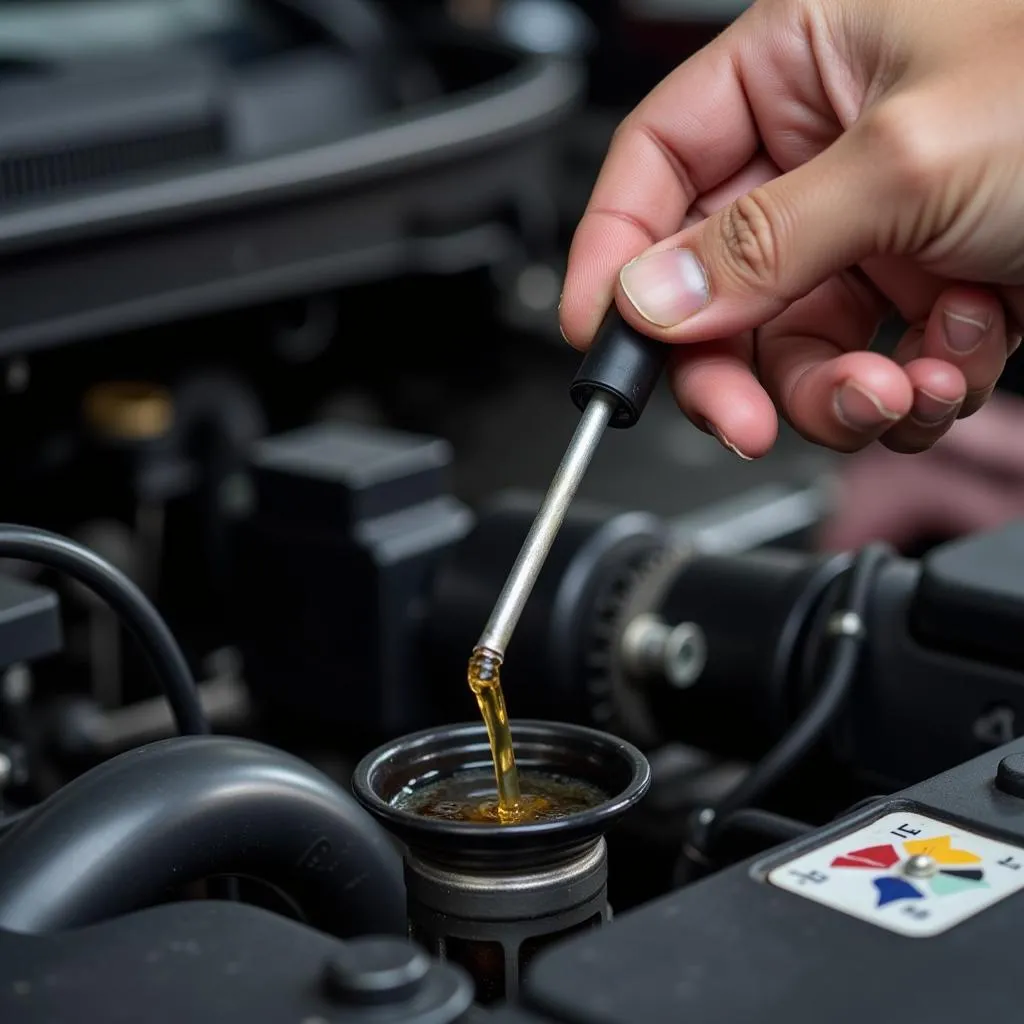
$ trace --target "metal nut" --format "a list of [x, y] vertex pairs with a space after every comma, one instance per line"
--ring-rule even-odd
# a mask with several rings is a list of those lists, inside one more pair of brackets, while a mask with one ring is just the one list
[[625, 630], [622, 640], [622, 660], [630, 674], [640, 677], [659, 677], [678, 690], [694, 685], [702, 673], [707, 661], [707, 647], [703, 631], [696, 623], [686, 622], [670, 627], [655, 615], [642, 615], [634, 619]]

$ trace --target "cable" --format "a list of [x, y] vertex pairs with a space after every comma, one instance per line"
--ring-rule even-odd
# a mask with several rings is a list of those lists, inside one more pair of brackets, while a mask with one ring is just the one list
[[80, 927], [152, 905], [183, 885], [226, 876], [251, 878], [284, 894], [310, 926], [343, 937], [362, 934], [406, 934], [407, 926], [401, 856], [388, 835], [348, 792], [303, 760], [254, 741], [218, 736], [188, 736], [160, 741], [108, 760], [68, 783], [15, 825], [0, 842], [0, 929], [35, 934]]
[[890, 555], [889, 549], [883, 545], [869, 545], [858, 554], [849, 572], [849, 582], [844, 609], [833, 613], [830, 619], [830, 628], [835, 638], [824, 681], [809, 705], [774, 747], [752, 768], [750, 772], [716, 807], [706, 809], [697, 815], [694, 834], [687, 845], [689, 851], [704, 860], [709, 860], [709, 849], [715, 838], [719, 823], [741, 809], [752, 805], [790, 773], [817, 744], [843, 708], [853, 680], [864, 637], [864, 619], [869, 591], [879, 567]]
[[768, 811], [752, 808], [742, 808], [717, 821], [715, 836], [717, 842], [729, 833], [736, 832], [750, 834], [767, 840], [770, 845], [776, 845], [801, 838], [813, 830], [814, 826], [801, 821]]
[[793, 667], [797, 646], [804, 635], [808, 624], [817, 612], [824, 596], [840, 578], [847, 574], [854, 562], [855, 556], [849, 552], [843, 552], [828, 559], [816, 567], [787, 613], [780, 632], [773, 656], [769, 684], [771, 692], [783, 692]]
[[147, 659], [157, 676], [174, 715], [179, 731], [184, 734], [208, 734], [210, 728], [200, 702], [193, 676], [182, 651], [163, 619], [139, 588], [123, 573], [85, 547], [65, 537], [39, 529], [18, 525], [0, 524], [0, 557], [34, 563], [66, 574], [93, 592], [108, 604], [140, 644]]
[[[716, 819], [714, 837], [715, 862], [689, 842], [684, 843], [683, 850], [673, 869], [672, 882], [674, 888], [680, 888], [711, 872], [769, 849], [807, 836], [816, 827], [808, 823], [772, 812], [753, 808], [742, 808]], [[758, 849], [744, 849], [743, 838], [758, 840]], [[733, 837], [740, 840], [740, 853], [729, 842]]]

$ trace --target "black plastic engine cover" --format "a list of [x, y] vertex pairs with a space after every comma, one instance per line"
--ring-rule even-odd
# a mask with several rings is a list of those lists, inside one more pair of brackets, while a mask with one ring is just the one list
[[341, 1024], [446, 1024], [463, 1019], [470, 999], [470, 983], [460, 970], [434, 963], [411, 996], [364, 1005], [326, 984], [325, 967], [346, 948], [334, 938], [255, 907], [215, 902], [190, 902], [157, 907], [85, 929], [41, 936], [26, 936], [0, 931], [0, 1019], [7, 1024], [46, 1024], [87, 1020], [115, 1024], [248, 1024], [290, 1021]]
[[259, 504], [256, 512], [238, 531], [237, 579], [238, 643], [245, 659], [247, 682], [259, 699], [276, 710], [333, 729], [345, 728], [365, 738], [392, 736], [431, 724], [430, 696], [422, 681], [420, 642], [423, 595], [429, 592], [431, 576], [449, 548], [463, 538], [473, 522], [470, 512], [446, 491], [451, 448], [439, 439], [337, 424], [321, 424], [266, 439], [254, 446], [250, 464]]
[[941, 546], [922, 559], [922, 573], [911, 612], [912, 627], [921, 642], [926, 645], [1018, 669], [1024, 668], [1024, 653], [1020, 641], [1020, 624], [1024, 615], [1024, 581], [1019, 570], [1024, 558], [1024, 522], [1018, 521], [998, 530], [982, 532]]
[[675, 1024], [686, 1020], [709, 1024], [842, 1024], [894, 1024], [912, 1019], [937, 1024], [961, 1024], [972, 1019], [990, 1024], [1017, 1024], [1022, 1017], [1018, 957], [1024, 890], [1011, 895], [943, 933], [926, 938], [899, 935], [765, 883], [765, 873], [804, 847], [812, 848], [894, 810], [922, 814], [1022, 847], [1020, 860], [1024, 862], [1024, 801], [995, 789], [996, 766], [1007, 753], [1024, 753], [1024, 742], [1017, 742], [970, 762], [756, 862], [740, 865], [633, 912], [608, 928], [567, 943], [538, 959], [527, 981], [527, 999], [546, 1019], [597, 1024]]

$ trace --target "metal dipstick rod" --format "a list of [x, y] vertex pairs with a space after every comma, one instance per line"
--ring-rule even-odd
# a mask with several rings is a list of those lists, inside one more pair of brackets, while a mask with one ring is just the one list
[[613, 312], [590, 349], [570, 388], [570, 395], [581, 412], [581, 418], [477, 645], [502, 658], [583, 478], [607, 427], [630, 427], [637, 422], [664, 368], [667, 347], [638, 333]]
[[604, 433], [615, 413], [617, 403], [610, 394], [595, 393], [587, 405], [509, 575], [477, 645], [502, 657], [582, 480]]

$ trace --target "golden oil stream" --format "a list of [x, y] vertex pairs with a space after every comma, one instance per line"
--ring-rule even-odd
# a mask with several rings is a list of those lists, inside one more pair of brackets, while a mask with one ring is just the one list
[[494, 768], [498, 797], [498, 818], [502, 824], [511, 824], [520, 821], [522, 813], [519, 780], [508, 716], [501, 684], [500, 671], [502, 660], [497, 654], [484, 648], [475, 648], [468, 664], [468, 683], [475, 697], [488, 734]]

